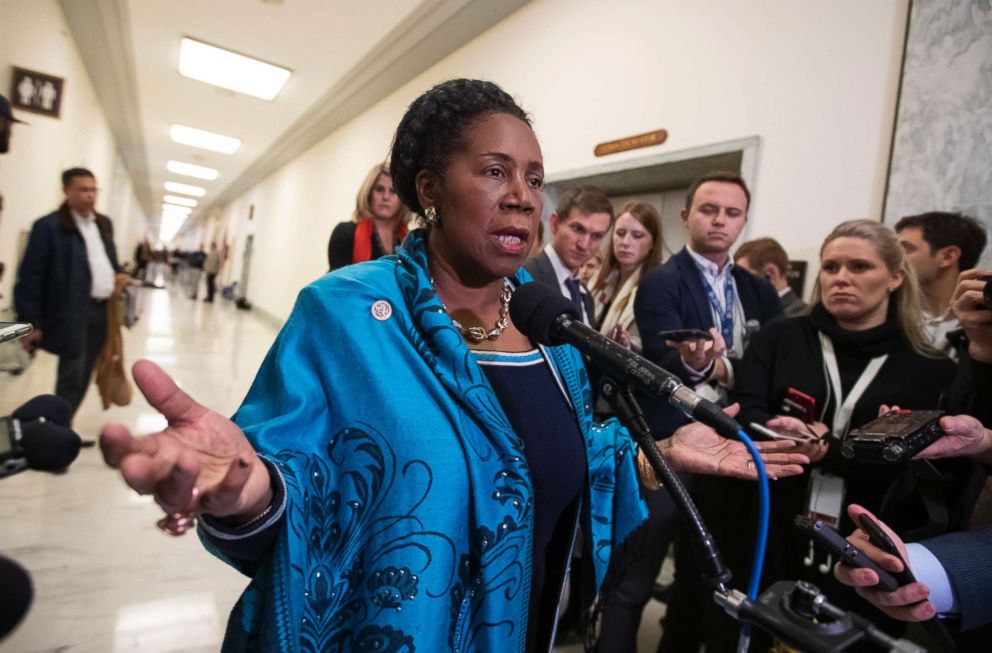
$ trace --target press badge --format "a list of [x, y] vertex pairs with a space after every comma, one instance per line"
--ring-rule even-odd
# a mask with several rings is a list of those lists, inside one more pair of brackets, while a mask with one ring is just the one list
[[841, 477], [826, 473], [818, 469], [813, 469], [810, 475], [805, 512], [808, 519], [815, 520], [821, 520], [835, 527], [839, 526], [842, 513], [845, 490], [845, 480]]

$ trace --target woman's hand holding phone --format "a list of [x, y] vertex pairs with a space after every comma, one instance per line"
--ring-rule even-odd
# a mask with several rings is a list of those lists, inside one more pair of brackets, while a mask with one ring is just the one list
[[779, 415], [767, 421], [766, 427], [776, 432], [799, 436], [806, 436], [806, 442], [796, 442], [796, 451], [808, 456], [811, 462], [817, 462], [825, 456], [828, 448], [828, 444], [824, 437], [829, 430], [827, 426], [821, 422], [815, 422], [808, 424], [795, 417]]

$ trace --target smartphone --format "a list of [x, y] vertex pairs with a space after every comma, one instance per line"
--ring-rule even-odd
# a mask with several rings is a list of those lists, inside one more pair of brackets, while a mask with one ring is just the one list
[[799, 514], [794, 521], [795, 526], [808, 535], [822, 548], [845, 564], [855, 567], [869, 569], [875, 572], [879, 579], [876, 587], [890, 593], [900, 587], [900, 582], [889, 572], [885, 570], [864, 554], [858, 547], [847, 540], [830, 525], [820, 520], [812, 520]]
[[4, 322], [0, 322], [0, 343], [7, 342], [28, 335], [33, 330], [33, 326], [28, 323]]
[[662, 339], [677, 342], [682, 342], [690, 340], [713, 340], [713, 336], [707, 331], [696, 329], [677, 329], [673, 330], [662, 331], [658, 334]]
[[781, 414], [796, 417], [804, 422], [809, 423], [817, 421], [816, 410], [816, 402], [815, 398], [792, 387], [788, 387], [785, 392], [781, 402], [780, 409]]
[[805, 443], [817, 440], [816, 436], [802, 434], [777, 432], [765, 426], [755, 422], [751, 422], [749, 426], [756, 432], [772, 439], [781, 440], [791, 440], [796, 442]]
[[868, 534], [870, 542], [878, 548], [898, 558], [903, 563], [903, 570], [894, 576], [901, 586], [911, 583], [916, 582], [916, 578], [910, 570], [909, 566], [892, 540], [877, 523], [866, 514], [863, 513], [858, 520], [861, 528]]

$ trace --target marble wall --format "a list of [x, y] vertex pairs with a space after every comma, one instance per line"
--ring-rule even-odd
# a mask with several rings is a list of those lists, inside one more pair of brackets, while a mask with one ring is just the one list
[[[913, 0], [884, 220], [892, 224], [902, 216], [938, 209], [960, 211], [979, 218], [992, 233], [992, 0]], [[983, 258], [985, 266], [992, 266], [992, 247], [988, 247]]]

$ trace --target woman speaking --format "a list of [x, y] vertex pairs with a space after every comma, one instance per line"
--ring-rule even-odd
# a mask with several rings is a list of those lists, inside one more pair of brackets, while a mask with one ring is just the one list
[[[231, 615], [224, 650], [394, 651], [550, 650], [568, 547], [579, 523], [585, 528], [594, 579], [601, 583], [611, 551], [643, 518], [629, 436], [615, 423], [593, 425], [582, 358], [571, 347], [537, 347], [508, 320], [508, 303], [515, 287], [529, 279], [520, 269], [541, 215], [544, 171], [541, 150], [526, 115], [507, 94], [490, 82], [452, 79], [433, 88], [412, 103], [397, 128], [391, 155], [391, 176], [401, 200], [422, 217], [425, 227], [412, 232], [393, 256], [339, 270], [305, 287], [232, 422], [196, 403], [150, 362], [135, 365], [137, 385], [170, 422], [165, 431], [135, 439], [120, 425], [108, 425], [100, 438], [105, 457], [138, 492], [152, 493], [167, 512], [163, 528], [180, 533], [195, 515], [206, 547], [253, 579]], [[698, 424], [677, 431], [666, 448], [676, 468], [753, 478], [744, 449]], [[765, 448], [770, 475], [797, 474], [806, 458], [772, 443]]]

